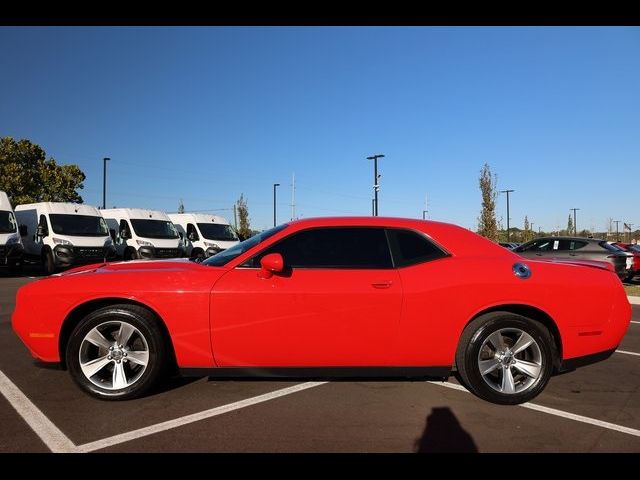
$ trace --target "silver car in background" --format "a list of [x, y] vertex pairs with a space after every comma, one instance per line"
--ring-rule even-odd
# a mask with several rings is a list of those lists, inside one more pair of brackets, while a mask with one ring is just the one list
[[633, 258], [621, 249], [601, 239], [578, 237], [558, 236], [560, 237], [544, 237], [533, 240], [516, 247], [513, 252], [527, 258], [552, 258], [572, 260], [593, 260], [604, 261], [612, 263], [615, 271], [621, 280], [627, 278], [631, 271]]

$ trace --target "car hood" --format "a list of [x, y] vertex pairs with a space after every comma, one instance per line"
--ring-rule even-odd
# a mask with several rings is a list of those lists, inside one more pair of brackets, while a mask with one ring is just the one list
[[212, 267], [206, 266], [188, 259], [170, 259], [168, 260], [133, 260], [135, 261], [101, 263], [86, 265], [71, 269], [65, 271], [57, 274], [51, 275], [51, 277], [63, 277], [86, 273], [112, 273], [121, 272], [125, 273], [142, 272], [179, 272], [202, 271], [202, 269], [207, 269], [224, 270], [220, 267]]

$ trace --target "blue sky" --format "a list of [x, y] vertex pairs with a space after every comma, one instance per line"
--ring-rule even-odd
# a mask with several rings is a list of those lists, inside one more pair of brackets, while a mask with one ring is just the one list
[[[333, 215], [368, 215], [371, 211], [373, 164], [365, 157], [382, 152], [380, 214], [421, 218], [427, 194], [429, 218], [475, 228], [480, 210], [479, 171], [486, 161], [498, 176], [498, 189], [511, 189], [511, 226], [522, 226], [524, 215], [546, 231], [566, 226], [569, 209], [578, 206], [578, 228], [606, 229], [607, 217], [640, 225], [638, 204], [640, 143], [640, 27], [306, 27], [110, 28], [0, 27], [0, 136], [30, 139], [61, 163], [77, 163], [88, 176], [82, 194], [86, 203], [102, 203], [102, 157], [109, 156], [107, 206], [152, 208], [175, 211], [181, 197], [187, 210], [209, 210], [232, 218], [231, 208], [242, 192], [247, 199], [252, 227], [261, 229], [273, 224], [272, 184], [278, 182], [278, 223], [291, 217], [291, 176], [295, 171], [297, 215], [307, 217]], [[506, 224], [506, 203], [503, 195], [498, 200], [497, 215]]]

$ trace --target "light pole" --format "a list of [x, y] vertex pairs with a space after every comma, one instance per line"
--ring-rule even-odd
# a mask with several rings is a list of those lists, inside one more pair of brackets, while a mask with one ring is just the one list
[[573, 211], [574, 217], [574, 235], [577, 236], [577, 228], [576, 211], [581, 209], [579, 208], [573, 208], [569, 210], [571, 210]]
[[384, 158], [385, 154], [377, 154], [366, 158], [370, 160], [374, 160], [374, 183], [373, 187], [374, 191], [374, 209], [373, 216], [378, 216], [378, 194], [379, 188], [378, 179], [379, 177], [377, 171], [377, 162], [378, 158]]
[[506, 193], [507, 197], [507, 242], [511, 241], [510, 240], [510, 220], [509, 215], [510, 217], [509, 208], [509, 193], [511, 193], [515, 191], [516, 190], [503, 190], [505, 191], [500, 191], [500, 193]]
[[274, 183], [273, 186], [273, 225], [275, 228], [276, 224], [276, 187], [280, 186], [280, 184], [278, 183]]
[[616, 220], [614, 221], [616, 224], [616, 241], [618, 242], [620, 241], [619, 236], [619, 226], [620, 220]]
[[102, 208], [106, 210], [106, 165], [107, 161], [111, 161], [109, 157], [105, 157], [104, 159], [103, 157], [103, 204]]

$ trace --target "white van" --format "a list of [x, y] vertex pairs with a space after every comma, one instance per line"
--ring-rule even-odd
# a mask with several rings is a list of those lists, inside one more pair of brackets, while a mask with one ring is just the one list
[[192, 258], [203, 258], [208, 257], [233, 246], [239, 242], [239, 239], [227, 220], [222, 217], [213, 215], [192, 213], [174, 214], [173, 213], [168, 215], [178, 230], [182, 237], [185, 244], [186, 251], [186, 255]]
[[165, 212], [152, 210], [128, 208], [115, 208], [101, 210], [114, 240], [118, 257], [127, 260], [161, 258], [176, 258], [185, 256], [184, 244], [174, 225]]
[[115, 258], [115, 249], [105, 221], [96, 207], [90, 205], [58, 202], [44, 202], [16, 206], [15, 213], [25, 251], [25, 258], [34, 261], [41, 262], [45, 273], [51, 274], [58, 268], [101, 262]]
[[17, 224], [14, 213], [8, 198], [5, 192], [0, 191], [0, 267], [8, 267], [10, 273], [16, 273], [21, 269], [24, 248], [19, 234]]

